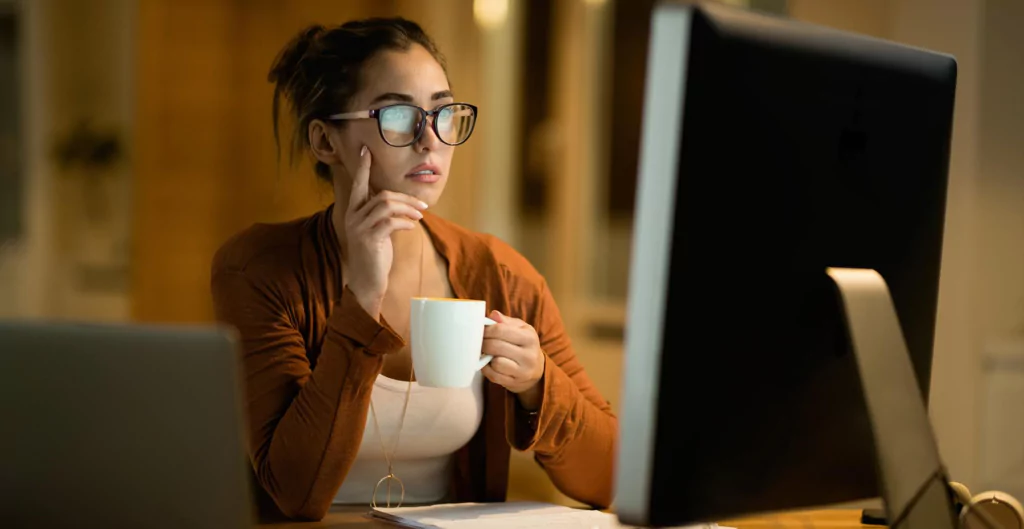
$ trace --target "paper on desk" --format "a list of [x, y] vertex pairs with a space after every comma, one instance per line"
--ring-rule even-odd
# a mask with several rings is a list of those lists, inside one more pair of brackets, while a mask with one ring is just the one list
[[[620, 529], [628, 527], [621, 525], [615, 515], [597, 511], [583, 510], [537, 502], [510, 502], [506, 503], [467, 503], [401, 508], [378, 508], [368, 514], [373, 518], [411, 529], [526, 529], [541, 528], [564, 529]], [[731, 529], [712, 524], [702, 524], [680, 529]]]

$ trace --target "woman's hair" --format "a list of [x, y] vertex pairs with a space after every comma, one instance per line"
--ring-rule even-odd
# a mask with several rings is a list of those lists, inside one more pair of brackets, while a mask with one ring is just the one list
[[[268, 81], [275, 84], [272, 109], [275, 143], [280, 153], [279, 117], [281, 97], [287, 98], [294, 120], [294, 127], [288, 160], [294, 163], [295, 156], [309, 146], [308, 127], [312, 120], [347, 110], [351, 99], [360, 88], [362, 67], [379, 52], [391, 50], [406, 51], [414, 44], [422, 46], [433, 56], [447, 73], [445, 61], [432, 39], [414, 22], [401, 18], [368, 18], [328, 28], [321, 25], [310, 26], [298, 33], [279, 53], [268, 74]], [[315, 164], [315, 172], [322, 179], [331, 181], [330, 167], [318, 160]]]

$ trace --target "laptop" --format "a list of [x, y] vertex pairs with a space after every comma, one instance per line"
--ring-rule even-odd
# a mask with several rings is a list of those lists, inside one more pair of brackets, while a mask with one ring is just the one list
[[173, 327], [0, 321], [0, 525], [5, 527], [248, 528], [254, 523], [243, 426], [237, 340], [231, 332], [218, 327]]

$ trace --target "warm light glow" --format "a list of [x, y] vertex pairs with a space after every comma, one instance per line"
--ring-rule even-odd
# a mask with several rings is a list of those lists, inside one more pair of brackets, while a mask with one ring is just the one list
[[474, 17], [478, 25], [485, 29], [495, 29], [503, 25], [507, 19], [509, 6], [509, 0], [474, 0]]
[[585, 3], [592, 6], [602, 6], [606, 4], [607, 0], [585, 0]]

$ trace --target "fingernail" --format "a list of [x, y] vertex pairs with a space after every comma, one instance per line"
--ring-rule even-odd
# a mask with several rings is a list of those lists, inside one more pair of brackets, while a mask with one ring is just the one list
[[368, 149], [365, 145], [361, 147], [360, 153], [360, 157], [364, 157], [368, 150]]
[[422, 201], [419, 202], [421, 209], [425, 210], [429, 208], [428, 204]]

